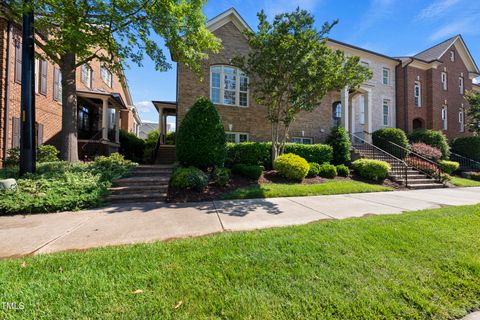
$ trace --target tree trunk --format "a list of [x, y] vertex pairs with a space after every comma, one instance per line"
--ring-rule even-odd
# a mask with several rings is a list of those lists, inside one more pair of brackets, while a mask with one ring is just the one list
[[279, 155], [279, 147], [278, 143], [279, 137], [279, 130], [278, 132], [279, 123], [277, 122], [273, 122], [271, 123], [272, 127], [272, 168], [273, 168], [275, 160]]
[[61, 137], [62, 141], [61, 150], [61, 156], [63, 160], [71, 162], [79, 162], [78, 153], [78, 146], [77, 137], [78, 133], [77, 126], [77, 105], [76, 82], [76, 68], [75, 70], [76, 57], [74, 53], [68, 53], [61, 57], [61, 66], [60, 66], [62, 78], [62, 128]]

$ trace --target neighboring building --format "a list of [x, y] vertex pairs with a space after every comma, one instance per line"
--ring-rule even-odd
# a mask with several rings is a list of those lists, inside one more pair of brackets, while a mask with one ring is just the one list
[[[79, 67], [77, 71], [78, 123], [79, 155], [83, 157], [110, 153], [119, 150], [119, 136], [118, 132], [120, 128], [133, 132], [140, 121], [134, 106], [127, 86], [122, 84], [117, 76], [113, 75], [97, 61], [93, 61], [89, 64]], [[0, 13], [0, 159], [5, 159], [9, 148], [20, 146], [20, 107], [21, 85], [21, 47], [22, 37], [20, 27], [10, 21]], [[38, 56], [35, 61], [36, 79], [35, 91], [36, 125], [37, 144], [50, 144], [60, 147], [60, 137], [62, 118], [61, 93], [61, 75], [58, 67]]]
[[[200, 96], [207, 96], [214, 102], [224, 124], [228, 141], [234, 142], [271, 140], [271, 129], [267, 119], [267, 109], [257, 104], [247, 86], [248, 79], [241, 71], [230, 64], [232, 58], [239, 55], [246, 55], [250, 50], [247, 39], [242, 32], [249, 27], [233, 7], [209, 21], [206, 27], [220, 39], [223, 47], [218, 54], [211, 54], [202, 67], [202, 78], [206, 79], [202, 83], [195, 74], [182, 64], [178, 64], [177, 93], [177, 103], [154, 102], [158, 110], [177, 111], [177, 125], [181, 122], [188, 110]], [[301, 143], [319, 143], [324, 141], [333, 126], [340, 123], [349, 131], [362, 134], [365, 130], [370, 133], [382, 127], [395, 127], [396, 120], [395, 69], [400, 60], [333, 40], [329, 40], [327, 44], [330, 48], [343, 50], [349, 55], [359, 56], [363, 64], [373, 70], [373, 78], [354, 90], [345, 89], [338, 92], [331, 92], [326, 95], [321, 104], [314, 112], [300, 112], [290, 131], [290, 141]]]
[[153, 131], [158, 130], [159, 123], [153, 123], [143, 122], [139, 127], [139, 132], [138, 137], [142, 139], [146, 139], [148, 138], [148, 134]]
[[478, 86], [472, 84], [473, 79], [480, 76], [480, 72], [460, 34], [417, 54], [410, 57], [401, 57], [402, 62], [397, 68], [397, 126], [408, 132], [421, 128], [440, 130], [444, 132], [450, 139], [471, 134], [466, 128], [466, 110], [470, 107], [464, 97], [466, 91], [474, 89]]

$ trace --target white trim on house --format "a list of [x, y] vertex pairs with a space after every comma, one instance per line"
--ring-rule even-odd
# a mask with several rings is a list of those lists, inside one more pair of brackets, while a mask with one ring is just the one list
[[[470, 73], [476, 74], [472, 79], [479, 76], [480, 75], [480, 71], [476, 64], [475, 64], [474, 60], [469, 51], [463, 39], [459, 34], [449, 47], [445, 49], [439, 57], [441, 57], [454, 45], [461, 58], [467, 67]], [[459, 43], [458, 45], [456, 44]]]
[[294, 143], [299, 144], [313, 144], [313, 138], [309, 137], [292, 137], [291, 141]]
[[[249, 137], [249, 133], [241, 132], [232, 132], [226, 131], [225, 133], [227, 141], [227, 142], [234, 143], [248, 142], [250, 140]], [[229, 141], [227, 137], [229, 135], [234, 137], [234, 141]], [[242, 142], [241, 136], [245, 136], [246, 139], [242, 139], [244, 140]]]
[[243, 32], [244, 30], [253, 31], [250, 27], [246, 22], [234, 8], [231, 8], [210, 20], [206, 23], [206, 27], [211, 33], [228, 23], [231, 22], [241, 31]]
[[[236, 67], [227, 65], [210, 65], [210, 99], [214, 104], [221, 105], [245, 108], [249, 107], [249, 97], [248, 78], [243, 71]], [[235, 88], [234, 90], [226, 88], [225, 83], [227, 76], [235, 76]], [[235, 103], [226, 103], [227, 100], [225, 94], [227, 92], [235, 92]], [[214, 79], [213, 74], [219, 75], [219, 80], [218, 86], [213, 86]], [[242, 90], [242, 80], [246, 80], [246, 90]], [[229, 73], [225, 72], [225, 69], [232, 69], [235, 73]], [[214, 90], [218, 90], [218, 97], [214, 96]], [[215, 72], [217, 68], [221, 72]], [[243, 99], [244, 103], [242, 105], [241, 100]]]

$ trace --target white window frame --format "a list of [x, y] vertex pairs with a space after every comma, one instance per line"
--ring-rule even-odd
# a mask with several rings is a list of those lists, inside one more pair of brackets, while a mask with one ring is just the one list
[[[382, 125], [385, 127], [389, 127], [391, 122], [390, 119], [391, 115], [390, 100], [386, 99], [383, 99], [382, 108]], [[386, 106], [387, 113], [385, 113], [385, 108]]]
[[[81, 67], [81, 82], [87, 86], [89, 88], [93, 87], [92, 86], [92, 74], [93, 72], [91, 67], [87, 64], [83, 64]], [[84, 75], [87, 77], [85, 79]], [[84, 74], [84, 72], [85, 72], [87, 73]]]
[[[390, 79], [390, 69], [385, 67], [384, 67], [382, 71], [382, 83], [385, 85], [389, 85], [391, 84]], [[386, 71], [386, 75], [385, 73]]]
[[363, 95], [360, 96], [359, 105], [359, 110], [360, 116], [359, 123], [362, 125], [366, 124], [365, 123], [365, 100]]
[[444, 106], [442, 106], [441, 116], [442, 122], [442, 130], [444, 131], [448, 130], [448, 108], [445, 104]]
[[105, 84], [111, 88], [113, 87], [113, 76], [112, 74], [105, 65], [102, 65], [100, 70], [100, 74], [102, 79]]
[[[421, 96], [422, 90], [422, 86], [420, 81], [415, 81], [414, 90], [414, 94], [415, 106], [417, 107], [421, 107], [422, 105], [422, 100]], [[418, 89], [418, 96], [417, 93], [417, 87]]]
[[450, 58], [451, 62], [454, 62], [455, 60], [455, 52], [454, 51], [450, 51]]
[[39, 91], [40, 85], [40, 58], [37, 56], [35, 56], [34, 69], [34, 81], [35, 79], [34, 85], [35, 93], [37, 93], [38, 94], [40, 90]]
[[292, 137], [292, 142], [298, 144], [313, 144], [313, 138], [309, 137]]
[[464, 95], [465, 90], [464, 89], [464, 79], [463, 77], [459, 77], [459, 93], [462, 95]]
[[[235, 142], [233, 143], [239, 144], [237, 143], [245, 142], [249, 142], [250, 140], [249, 133], [241, 132], [230, 132], [228, 131], [224, 133], [227, 135], [234, 135], [235, 137]], [[244, 141], [240, 141], [240, 135], [245, 135], [247, 139]], [[231, 142], [229, 141], [228, 141], [226, 142]]]
[[458, 113], [459, 119], [459, 132], [462, 132], [462, 134], [465, 130], [465, 112], [463, 108], [460, 108], [459, 115]]
[[[233, 66], [225, 65], [212, 65], [210, 68], [210, 98], [214, 104], [229, 106], [244, 108], [249, 107], [249, 80], [245, 73], [238, 68]], [[235, 77], [235, 104], [226, 103], [225, 98], [225, 68], [230, 68], [236, 70]], [[220, 72], [218, 73], [220, 76], [220, 87], [213, 87], [213, 76], [215, 68], [220, 68]], [[219, 100], [214, 102], [213, 98], [213, 89], [219, 89]], [[247, 90], [245, 91], [240, 89], [241, 80], [246, 78], [247, 84]], [[240, 104], [240, 97], [241, 93], [246, 95], [246, 105]], [[227, 91], [233, 91], [232, 89]]]
[[441, 74], [441, 81], [443, 90], [446, 91], [448, 90], [448, 77], [447, 72], [443, 71]]

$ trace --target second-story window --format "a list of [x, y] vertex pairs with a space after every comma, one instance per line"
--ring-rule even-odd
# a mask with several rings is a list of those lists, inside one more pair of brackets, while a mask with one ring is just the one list
[[104, 83], [108, 85], [109, 87], [113, 87], [112, 82], [112, 73], [105, 67], [107, 66], [101, 66], [101, 77]]
[[444, 105], [442, 108], [441, 114], [442, 124], [442, 128], [443, 130], [447, 130], [448, 128], [448, 121], [447, 106]]
[[83, 64], [81, 68], [81, 82], [85, 84], [88, 88], [91, 88], [92, 86], [92, 71], [91, 67], [87, 64]]
[[210, 97], [213, 103], [233, 106], [246, 107], [248, 106], [248, 77], [240, 69], [229, 66], [212, 66], [210, 70]]
[[459, 77], [459, 92], [462, 96], [464, 93], [464, 79], [463, 77]]
[[462, 108], [460, 108], [458, 116], [459, 117], [458, 121], [459, 119], [459, 130], [460, 132], [464, 132], [465, 127], [464, 120], [464, 109]]
[[441, 78], [442, 86], [443, 90], [448, 90], [448, 79], [447, 74], [446, 72], [442, 72], [441, 74]]
[[385, 85], [389, 85], [390, 83], [390, 69], [388, 68], [383, 68], [382, 78], [383, 80], [383, 84]]
[[416, 80], [414, 88], [414, 92], [415, 106], [417, 107], [421, 107], [421, 84], [418, 80], [417, 82]]
[[53, 95], [53, 99], [56, 101], [61, 101], [62, 99], [62, 76], [59, 68], [54, 68], [54, 82]]
[[47, 91], [47, 78], [48, 66], [47, 61], [37, 56], [36, 58], [35, 56], [35, 92], [44, 95], [46, 95]]

